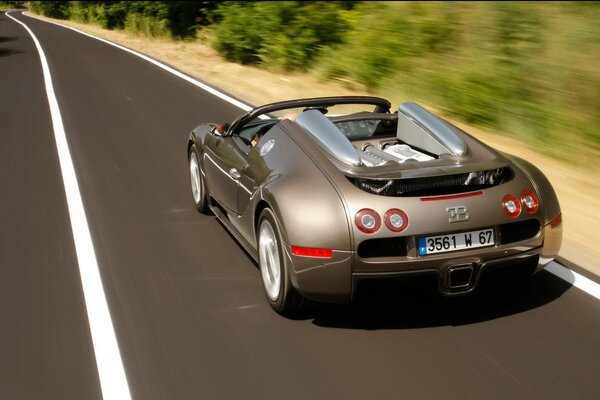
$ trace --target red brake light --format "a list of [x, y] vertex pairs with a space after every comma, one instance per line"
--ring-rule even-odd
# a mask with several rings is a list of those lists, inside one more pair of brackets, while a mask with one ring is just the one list
[[559, 214], [551, 220], [549, 224], [551, 228], [555, 228], [562, 223], [562, 215], [561, 213]]
[[380, 229], [381, 225], [381, 218], [379, 214], [374, 210], [365, 208], [358, 211], [355, 217], [355, 223], [358, 229], [363, 232], [369, 234], [375, 233]]
[[332, 249], [312, 248], [303, 247], [295, 246], [291, 247], [292, 254], [299, 256], [311, 257], [322, 258], [332, 258]]
[[519, 216], [521, 212], [521, 204], [519, 200], [515, 196], [511, 195], [505, 195], [502, 201], [502, 206], [506, 214], [511, 218], [515, 218]]
[[401, 232], [405, 230], [408, 226], [409, 220], [407, 214], [403, 211], [399, 209], [394, 208], [387, 211], [384, 217], [384, 221], [387, 228], [394, 232]]
[[539, 202], [537, 197], [531, 190], [525, 189], [521, 194], [521, 202], [526, 211], [531, 214], [535, 213], [538, 210], [539, 206]]

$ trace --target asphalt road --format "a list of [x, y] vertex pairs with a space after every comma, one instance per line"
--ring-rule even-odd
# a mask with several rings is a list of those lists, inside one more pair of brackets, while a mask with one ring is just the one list
[[[240, 114], [239, 109], [134, 56], [78, 33], [14, 13], [32, 29], [46, 52], [94, 244], [101, 276], [133, 399], [385, 399], [392, 398], [421, 399], [600, 399], [600, 302], [545, 271], [537, 275], [528, 287], [507, 291], [495, 286], [468, 298], [445, 299], [414, 291], [402, 295], [376, 291], [354, 306], [321, 306], [291, 320], [279, 316], [270, 309], [261, 290], [258, 268], [212, 216], [199, 215], [192, 206], [186, 158], [186, 140], [191, 129], [202, 121], [224, 121]], [[0, 252], [0, 399], [96, 399], [102, 397], [71, 231], [38, 54], [29, 35], [19, 24], [0, 14]]]

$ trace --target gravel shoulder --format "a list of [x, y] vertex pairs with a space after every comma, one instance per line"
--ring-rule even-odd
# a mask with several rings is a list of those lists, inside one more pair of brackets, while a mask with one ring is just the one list
[[[361, 86], [351, 82], [339, 81], [326, 82], [311, 74], [280, 74], [224, 61], [208, 44], [201, 41], [189, 42], [174, 42], [169, 40], [151, 39], [134, 36], [122, 31], [110, 31], [91, 25], [39, 17], [60, 23], [117, 43], [153, 57], [251, 104], [259, 104], [293, 98], [339, 95], [355, 95], [368, 94]], [[594, 243], [600, 234], [600, 165], [594, 165], [587, 168], [554, 159], [539, 153], [525, 142], [495, 134], [449, 119], [458, 126], [485, 142], [502, 151], [514, 154], [531, 162], [540, 168], [550, 180], [558, 195], [563, 213], [564, 235], [560, 256], [600, 277], [600, 247]], [[389, 99], [396, 105], [409, 99]], [[568, 151], [567, 143], [564, 151]]]

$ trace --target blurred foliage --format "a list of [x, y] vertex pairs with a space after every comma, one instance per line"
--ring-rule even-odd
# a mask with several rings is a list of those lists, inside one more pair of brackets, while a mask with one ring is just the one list
[[588, 163], [600, 154], [600, 31], [600, 7], [598, 2], [272, 2], [223, 2], [214, 12], [214, 46], [227, 60], [287, 70], [317, 70], [326, 78], [358, 83], [372, 93], [401, 101], [412, 99], [431, 105], [445, 114], [482, 127], [521, 137], [542, 151], [560, 157], [572, 157], [573, 153], [587, 154]]
[[72, 19], [80, 22], [97, 24], [106, 29], [125, 29], [133, 33], [153, 37], [169, 37], [179, 39], [196, 37], [197, 28], [211, 23], [210, 14], [217, 6], [218, 1], [34, 1], [29, 3], [32, 11], [50, 17], [64, 19]]
[[365, 2], [354, 8], [354, 19], [341, 45], [327, 47], [315, 67], [328, 78], [342, 78], [362, 84], [373, 93], [396, 99], [421, 101], [467, 122], [523, 138], [544, 152], [573, 160], [573, 153], [587, 154], [587, 161], [593, 161], [600, 153], [600, 26], [600, 2]]
[[25, 1], [0, 1], [0, 9], [3, 10], [17, 9], [21, 9], [25, 8]]
[[214, 29], [214, 46], [226, 59], [247, 64], [260, 63], [288, 70], [300, 69], [305, 70], [311, 67], [323, 46], [341, 43], [346, 29], [346, 24], [341, 15], [341, 11], [348, 8], [347, 2], [314, 2], [288, 1], [286, 2], [225, 2], [218, 7], [217, 13], [219, 22]]
[[212, 39], [213, 45], [227, 60], [285, 71], [318, 71], [324, 78], [356, 83], [373, 93], [397, 102], [410, 100], [419, 101], [455, 118], [490, 129], [520, 137], [547, 153], [584, 162], [595, 161], [600, 151], [600, 2], [431, 2], [277, 1], [273, 2], [217, 1], [48, 1], [30, 3], [34, 12], [58, 18], [70, 18], [95, 23], [110, 29], [118, 28], [153, 37], [194, 38], [198, 29], [204, 29]]
[[47, 16], [52, 18], [63, 19], [68, 19], [69, 15], [70, 2], [66, 1], [35, 1], [30, 3], [30, 9], [35, 13]]

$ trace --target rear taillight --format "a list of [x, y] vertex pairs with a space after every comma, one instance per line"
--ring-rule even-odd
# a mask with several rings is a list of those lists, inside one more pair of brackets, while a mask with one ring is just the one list
[[363, 232], [369, 234], [375, 233], [380, 229], [381, 225], [381, 218], [377, 212], [371, 209], [365, 209], [358, 211], [355, 217], [355, 223], [358, 229]]
[[408, 226], [409, 221], [407, 214], [403, 211], [399, 209], [394, 208], [387, 211], [384, 217], [385, 224], [388, 229], [394, 232], [401, 232], [405, 230]]
[[532, 214], [538, 210], [539, 206], [539, 202], [537, 197], [531, 190], [525, 189], [521, 194], [521, 203], [526, 212]]
[[315, 248], [311, 248], [296, 246], [292, 246], [291, 249], [293, 255], [300, 256], [320, 258], [332, 258], [332, 249]]
[[511, 218], [515, 218], [519, 216], [521, 212], [521, 204], [519, 200], [515, 196], [511, 195], [505, 195], [502, 201], [502, 206], [506, 214]]
[[553, 229], [560, 225], [562, 222], [562, 215], [561, 213], [559, 214], [551, 220], [549, 224], [552, 229], [553, 227]]

